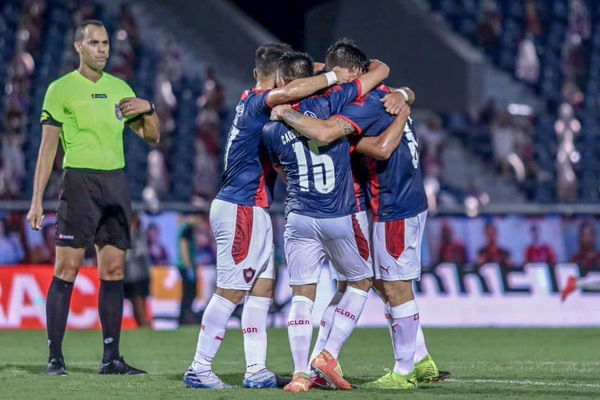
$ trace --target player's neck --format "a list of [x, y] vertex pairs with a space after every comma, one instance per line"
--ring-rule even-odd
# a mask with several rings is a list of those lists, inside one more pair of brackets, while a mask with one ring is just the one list
[[97, 71], [92, 69], [84, 63], [80, 63], [80, 67], [79, 65], [78, 71], [82, 76], [95, 83], [101, 78], [103, 74], [102, 70]]
[[260, 90], [267, 90], [272, 89], [276, 87], [276, 83], [274, 78], [262, 78], [258, 77], [256, 81], [255, 89]]

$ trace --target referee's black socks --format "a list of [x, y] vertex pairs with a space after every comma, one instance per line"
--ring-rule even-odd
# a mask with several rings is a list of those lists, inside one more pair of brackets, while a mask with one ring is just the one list
[[62, 350], [62, 342], [64, 337], [69, 309], [71, 296], [73, 289], [73, 282], [68, 282], [53, 276], [52, 282], [48, 291], [46, 303], [47, 329], [49, 352], [49, 361], [55, 358], [59, 359], [63, 359]]
[[123, 310], [124, 295], [123, 290], [123, 280], [111, 281], [101, 280], [98, 303], [99, 314], [102, 326], [104, 349], [102, 362], [106, 363], [119, 357], [119, 342]]

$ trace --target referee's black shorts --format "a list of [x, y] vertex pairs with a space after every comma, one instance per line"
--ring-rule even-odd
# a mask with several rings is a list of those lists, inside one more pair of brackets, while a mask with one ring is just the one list
[[129, 190], [123, 170], [109, 171], [102, 171], [68, 168], [63, 171], [57, 212], [55, 241], [57, 246], [84, 248], [94, 244], [101, 245], [111, 245], [121, 249], [131, 249], [131, 241], [129, 221], [131, 214], [131, 203]]

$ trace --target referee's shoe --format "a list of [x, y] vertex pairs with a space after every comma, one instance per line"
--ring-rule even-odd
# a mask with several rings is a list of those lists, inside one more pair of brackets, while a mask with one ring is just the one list
[[147, 372], [133, 367], [127, 364], [122, 356], [105, 363], [101, 363], [99, 371], [99, 374], [106, 374], [129, 375], [140, 375], [147, 374]]

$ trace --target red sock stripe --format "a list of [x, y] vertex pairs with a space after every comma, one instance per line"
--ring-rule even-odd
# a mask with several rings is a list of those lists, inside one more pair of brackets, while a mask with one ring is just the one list
[[352, 224], [354, 233], [355, 241], [357, 245], [360, 255], [364, 260], [368, 260], [369, 256], [369, 248], [368, 243], [360, 227], [360, 225], [354, 213], [351, 217], [352, 219]]
[[386, 221], [385, 224], [385, 236], [386, 248], [387, 252], [391, 255], [396, 259], [398, 259], [404, 250], [405, 246], [405, 221], [403, 218], [402, 220]]
[[232, 248], [232, 256], [235, 264], [238, 264], [247, 257], [252, 233], [253, 213], [253, 207], [245, 205], [237, 205], [237, 210], [236, 225], [233, 245]]

